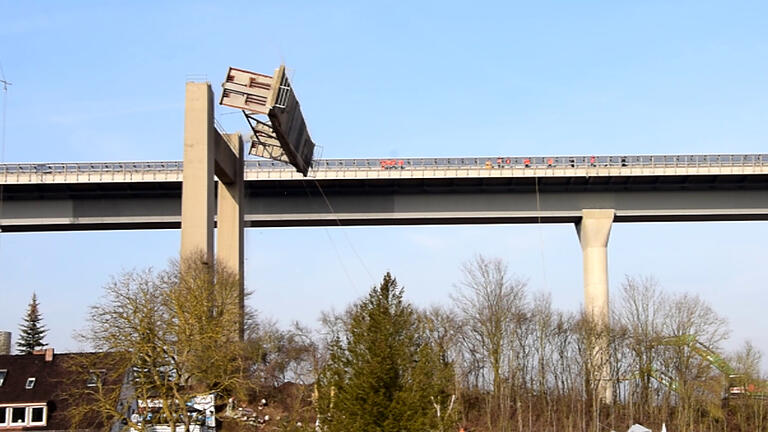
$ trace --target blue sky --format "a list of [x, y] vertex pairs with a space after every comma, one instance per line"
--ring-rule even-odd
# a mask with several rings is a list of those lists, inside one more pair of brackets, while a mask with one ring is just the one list
[[[761, 2], [616, 2], [356, 2], [130, 2], [0, 2], [0, 61], [9, 82], [4, 162], [182, 159], [184, 84], [188, 78], [207, 77], [217, 89], [229, 65], [269, 73], [283, 61], [290, 68], [311, 132], [324, 157], [381, 157], [687, 153], [765, 153], [768, 141], [768, 4]], [[506, 259], [513, 271], [528, 279], [531, 289], [551, 292], [556, 306], [576, 311], [582, 301], [581, 256], [575, 231], [571, 225], [484, 226], [281, 229], [250, 229], [247, 233], [247, 286], [256, 292], [249, 302], [263, 313], [285, 324], [296, 319], [312, 325], [321, 310], [344, 308], [389, 270], [406, 286], [406, 295], [419, 305], [447, 304], [462, 263], [477, 252]], [[697, 292], [731, 322], [733, 347], [750, 338], [765, 352], [768, 348], [765, 306], [767, 223], [699, 223], [691, 224], [615, 224], [609, 246], [610, 284], [615, 291], [625, 274], [655, 275], [666, 290]], [[0, 235], [0, 327], [15, 332], [33, 291], [37, 292], [50, 331], [49, 342], [61, 351], [80, 348], [70, 339], [111, 274], [136, 267], [161, 266], [179, 250], [178, 231], [4, 234]], [[247, 128], [236, 111], [219, 107], [216, 115], [228, 132]], [[285, 267], [299, 258], [307, 263], [300, 269]]]

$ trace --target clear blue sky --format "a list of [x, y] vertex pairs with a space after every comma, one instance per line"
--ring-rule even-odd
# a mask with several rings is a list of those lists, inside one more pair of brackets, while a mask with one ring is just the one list
[[[325, 157], [370, 157], [682, 153], [765, 153], [768, 148], [768, 3], [687, 1], [502, 2], [320, 2], [103, 2], [0, 2], [0, 62], [11, 85], [7, 97], [6, 162], [182, 159], [184, 84], [188, 77], [206, 76], [217, 89], [229, 65], [269, 73], [282, 61], [294, 70], [293, 80], [313, 137]], [[506, 259], [514, 271], [528, 279], [532, 290], [548, 290], [559, 308], [576, 310], [582, 302], [581, 255], [574, 229], [570, 225], [316, 229], [250, 229], [247, 233], [247, 286], [256, 292], [250, 301], [262, 314], [286, 323], [296, 319], [312, 325], [321, 310], [340, 309], [361, 295], [389, 269], [406, 286], [406, 295], [419, 305], [447, 304], [462, 263], [477, 252]], [[667, 291], [698, 293], [731, 321], [733, 347], [749, 338], [768, 352], [766, 247], [768, 223], [614, 224], [609, 249], [610, 283], [614, 291], [626, 274], [655, 275]], [[1, 234], [0, 238], [0, 329], [16, 331], [33, 290], [38, 296], [50, 333], [48, 341], [59, 350], [78, 349], [70, 333], [83, 326], [87, 305], [94, 303], [110, 275], [131, 267], [161, 266], [179, 250], [178, 231]], [[227, 131], [245, 130], [242, 117], [223, 107], [216, 114]], [[299, 269], [286, 266], [302, 260], [307, 264]]]

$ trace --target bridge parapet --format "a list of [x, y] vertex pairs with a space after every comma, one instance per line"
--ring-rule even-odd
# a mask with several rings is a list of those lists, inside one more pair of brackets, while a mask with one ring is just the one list
[[35, 163], [13, 164], [0, 164], [0, 183], [9, 184], [54, 183], [138, 182], [157, 181], [182, 181], [182, 164], [178, 161], [158, 161], [156, 162], [109, 162], [87, 163]]
[[[319, 179], [421, 178], [550, 177], [676, 176], [717, 175], [745, 175], [768, 174], [768, 155], [705, 155], [683, 156], [610, 156], [588, 157], [524, 158], [422, 158], [396, 159], [333, 159], [316, 161], [309, 176]], [[37, 163], [0, 164], [0, 184], [63, 183], [160, 182], [178, 182], [182, 180], [182, 161], [150, 161], [144, 162]], [[290, 167], [278, 162], [263, 160], [251, 160], [246, 163], [245, 180], [299, 180], [304, 178]]]
[[[762, 166], [751, 166], [673, 167], [562, 167], [498, 168], [489, 169], [479, 168], [416, 168], [404, 170], [379, 170], [367, 168], [347, 169], [323, 169], [310, 172], [310, 178], [325, 179], [345, 179], [394, 178], [474, 178], [503, 177], [606, 177], [629, 176], [679, 176], [702, 175], [745, 175], [768, 174], [768, 165]], [[306, 179], [297, 173], [288, 171], [248, 169], [246, 173], [246, 180], [297, 180]]]

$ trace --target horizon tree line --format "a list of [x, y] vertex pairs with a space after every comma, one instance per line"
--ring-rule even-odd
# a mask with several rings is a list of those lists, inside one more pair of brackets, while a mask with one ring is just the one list
[[[96, 349], [129, 353], [122, 366], [132, 365], [148, 377], [142, 398], [166, 388], [166, 399], [177, 400], [215, 387], [222, 399], [232, 397], [249, 404], [267, 395], [281, 399], [280, 407], [271, 407], [274, 421], [263, 430], [321, 431], [366, 430], [455, 431], [462, 427], [475, 431], [616, 431], [638, 422], [658, 430], [663, 422], [674, 431], [768, 431], [765, 378], [760, 368], [761, 354], [751, 343], [724, 359], [739, 376], [724, 376], [710, 356], [720, 352], [729, 335], [727, 321], [697, 295], [666, 293], [652, 277], [626, 276], [612, 302], [610, 325], [598, 325], [581, 311], [564, 311], [553, 308], [550, 294], [531, 291], [523, 278], [512, 273], [504, 261], [479, 255], [465, 263], [448, 305], [419, 308], [404, 300], [404, 289], [389, 272], [363, 297], [341, 312], [323, 312], [320, 328], [313, 329], [297, 323], [285, 330], [247, 310], [245, 339], [239, 344], [227, 329], [236, 314], [225, 297], [215, 301], [217, 285], [230, 286], [233, 282], [226, 269], [175, 265], [159, 272], [125, 272], [108, 283], [103, 301], [90, 309], [89, 326], [79, 336]], [[122, 308], [129, 297], [133, 311], [117, 334], [110, 314]], [[599, 395], [607, 366], [614, 398], [607, 404]], [[606, 344], [607, 352], [595, 357], [592, 351], [596, 339]], [[276, 391], [290, 383], [296, 384], [289, 398]], [[188, 379], [183, 383], [168, 383], [169, 375]], [[126, 296], [127, 290], [134, 293], [146, 291], [147, 296]], [[169, 293], [163, 301], [148, 293]], [[114, 395], [102, 395], [106, 407]], [[113, 421], [123, 415], [111, 410]]]

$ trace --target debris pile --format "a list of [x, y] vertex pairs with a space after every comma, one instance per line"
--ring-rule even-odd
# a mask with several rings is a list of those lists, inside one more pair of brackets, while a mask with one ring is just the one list
[[249, 407], [244, 403], [238, 404], [235, 398], [230, 398], [224, 415], [239, 421], [262, 429], [271, 419], [270, 415], [266, 413], [265, 409], [267, 408], [268, 404], [266, 399], [261, 399], [256, 410]]

